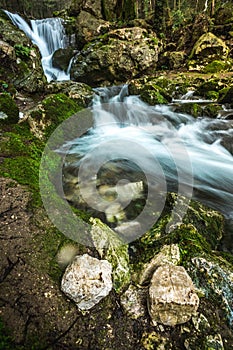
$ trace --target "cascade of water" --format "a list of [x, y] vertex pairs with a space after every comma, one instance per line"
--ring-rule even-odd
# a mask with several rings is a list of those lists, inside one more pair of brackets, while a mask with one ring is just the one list
[[[78, 167], [87, 156], [98, 149], [98, 154], [95, 158], [110, 159], [119, 158], [119, 149], [127, 140], [127, 146], [122, 151], [126, 159], [140, 160], [140, 164], [143, 164], [143, 171], [153, 177], [154, 182], [162, 187], [161, 172], [161, 166], [167, 182], [167, 189], [172, 191], [180, 188], [180, 194], [189, 195], [193, 189], [192, 197], [221, 212], [228, 217], [233, 217], [233, 158], [230, 152], [222, 146], [221, 142], [225, 135], [233, 135], [233, 130], [228, 128], [226, 122], [222, 120], [202, 119], [195, 119], [188, 115], [179, 113], [174, 113], [169, 106], [160, 106], [152, 107], [141, 101], [138, 96], [128, 96], [126, 86], [115, 96], [112, 95], [113, 90], [106, 88], [96, 89], [96, 96], [93, 101], [93, 113], [95, 121], [95, 125], [85, 136], [69, 142], [69, 154], [76, 154], [80, 156]], [[129, 163], [126, 168], [129, 169]]]
[[43, 69], [49, 83], [52, 80], [70, 80], [69, 68], [67, 72], [59, 70], [58, 68], [53, 67], [52, 62], [52, 57], [54, 52], [60, 48], [67, 48], [67, 40], [64, 29], [62, 19], [58, 18], [51, 18], [39, 20], [31, 20], [29, 25], [22, 17], [17, 14], [13, 14], [5, 10], [5, 12], [9, 17], [13, 23], [15, 25], [25, 33], [34, 44], [38, 46], [42, 57], [42, 63]]

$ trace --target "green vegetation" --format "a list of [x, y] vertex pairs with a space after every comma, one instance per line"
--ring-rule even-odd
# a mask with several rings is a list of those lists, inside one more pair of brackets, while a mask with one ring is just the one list
[[[0, 93], [0, 114], [1, 112], [8, 117], [3, 119], [0, 118], [0, 124], [3, 123], [9, 124], [13, 123], [17, 123], [19, 119], [19, 110], [15, 102], [8, 92], [4, 92], [2, 93]], [[9, 84], [3, 83], [1, 85], [3, 89], [7, 89]]]
[[25, 60], [29, 59], [31, 51], [31, 48], [26, 46], [24, 46], [20, 44], [16, 44], [14, 47], [15, 51], [17, 57], [22, 58], [20, 59]]
[[15, 180], [22, 185], [27, 185], [33, 195], [34, 204], [38, 204], [41, 203], [39, 193], [39, 171], [40, 159], [43, 150], [44, 144], [33, 136], [30, 131], [28, 126], [24, 124], [25, 125], [15, 125], [5, 131], [4, 135], [1, 139], [0, 144], [0, 153], [4, 160], [0, 164], [0, 171], [2, 176], [10, 178]]

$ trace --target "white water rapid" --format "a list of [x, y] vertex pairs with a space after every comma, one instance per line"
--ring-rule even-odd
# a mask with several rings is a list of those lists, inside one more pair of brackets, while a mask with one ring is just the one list
[[[147, 176], [148, 185], [161, 190], [175, 191], [182, 195], [199, 200], [203, 203], [223, 213], [226, 217], [233, 218], [233, 156], [221, 143], [225, 137], [233, 136], [233, 130], [228, 121], [202, 118], [195, 119], [190, 115], [173, 112], [172, 106], [150, 106], [140, 100], [139, 96], [128, 96], [126, 85], [120, 91], [116, 88], [101, 88], [95, 89], [96, 93], [93, 103], [93, 110], [94, 126], [84, 136], [68, 142], [65, 146], [69, 148], [68, 154], [79, 154], [80, 159], [76, 164], [78, 168], [89, 164], [90, 160], [98, 165], [112, 159], [126, 159], [122, 166], [129, 170], [133, 163], [138, 165]], [[90, 174], [89, 182], [91, 182], [95, 174]], [[89, 179], [85, 178], [85, 185]]]
[[61, 81], [70, 79], [69, 68], [67, 72], [60, 70], [52, 66], [52, 57], [54, 52], [60, 48], [67, 48], [67, 37], [66, 37], [62, 19], [58, 18], [50, 18], [38, 20], [30, 20], [30, 25], [20, 16], [17, 14], [13, 14], [5, 10], [5, 12], [11, 20], [13, 24], [23, 31], [34, 44], [38, 47], [42, 57], [41, 60], [44, 72], [48, 81], [56, 80]]

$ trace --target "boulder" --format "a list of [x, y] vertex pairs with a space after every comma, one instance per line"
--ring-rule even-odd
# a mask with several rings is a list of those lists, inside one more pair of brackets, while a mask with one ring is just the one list
[[71, 58], [73, 57], [74, 53], [73, 49], [70, 47], [62, 49], [63, 48], [61, 48], [57, 50], [53, 53], [52, 62], [52, 63], [54, 67], [64, 71], [66, 72], [68, 69], [70, 62]]
[[223, 60], [227, 58], [229, 53], [229, 49], [225, 42], [221, 39], [210, 32], [203, 34], [197, 41], [194, 46], [190, 55], [189, 68], [201, 69], [207, 64], [215, 60]]
[[63, 276], [61, 284], [61, 290], [70, 298], [74, 300], [80, 310], [89, 310], [98, 303], [99, 303], [101, 299], [108, 295], [112, 288], [112, 278], [111, 280], [112, 266], [108, 261], [104, 260], [99, 260], [88, 255], [87, 253], [82, 256], [77, 256], [73, 261], [67, 268]]
[[109, 30], [110, 26], [110, 23], [100, 18], [96, 18], [93, 14], [86, 11], [81, 11], [77, 18], [76, 23], [76, 35], [77, 47], [80, 49], [87, 43], [92, 40], [97, 38], [100, 35], [105, 33]]
[[158, 55], [161, 49], [161, 45], [155, 34], [143, 28], [136, 27], [113, 30], [92, 42], [91, 44], [87, 44], [73, 62], [71, 70], [71, 79], [78, 81], [85, 82], [92, 86], [97, 86], [104, 83], [124, 82], [140, 74], [148, 72], [152, 72], [156, 70], [158, 59]]

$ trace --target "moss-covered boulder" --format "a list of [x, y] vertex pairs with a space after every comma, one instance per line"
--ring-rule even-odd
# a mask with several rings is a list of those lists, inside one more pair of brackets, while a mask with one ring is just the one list
[[131, 28], [124, 28], [111, 31], [94, 41], [90, 44], [86, 45], [79, 55], [75, 59], [71, 69], [71, 79], [78, 81], [85, 82], [92, 86], [97, 86], [104, 83], [124, 82], [140, 74], [147, 72], [152, 72], [156, 70], [158, 59], [158, 55], [161, 49], [161, 45], [155, 34], [139, 27], [135, 27]]
[[221, 90], [220, 92], [220, 96], [219, 97], [218, 102], [224, 104], [228, 104], [232, 105], [233, 103], [233, 87], [231, 86], [230, 86], [226, 88]]
[[166, 90], [162, 88], [162, 87], [151, 81], [142, 86], [142, 88], [140, 91], [140, 95], [143, 101], [144, 101], [151, 105], [162, 104], [166, 104], [169, 102], [171, 102], [171, 99], [170, 95], [166, 93]]
[[19, 109], [14, 100], [8, 93], [0, 93], [0, 125], [1, 123], [12, 124], [17, 123], [19, 119]]
[[55, 128], [65, 120], [82, 109], [83, 108], [79, 105], [72, 99], [67, 96], [63, 93], [59, 93], [57, 94], [53, 94], [48, 96], [40, 103], [36, 107], [26, 112], [24, 120], [30, 125], [31, 132], [37, 137], [43, 139], [49, 136], [55, 129]]
[[229, 53], [229, 48], [223, 40], [212, 33], [209, 32], [204, 34], [198, 39], [193, 48], [189, 58], [189, 69], [202, 69], [206, 64], [211, 62], [215, 60], [222, 60], [227, 58]]
[[122, 292], [130, 282], [130, 275], [129, 260], [128, 247], [120, 237], [106, 225], [98, 219], [91, 219], [92, 226], [91, 233], [92, 238], [94, 245], [101, 257], [101, 258], [105, 259], [111, 263], [113, 270], [112, 274], [113, 280], [113, 287], [117, 293]]
[[51, 94], [63, 93], [76, 102], [79, 106], [84, 107], [88, 107], [91, 103], [94, 93], [93, 89], [89, 86], [86, 84], [77, 82], [69, 81], [63, 81], [59, 82], [53, 82], [49, 83], [46, 87], [46, 93]]

